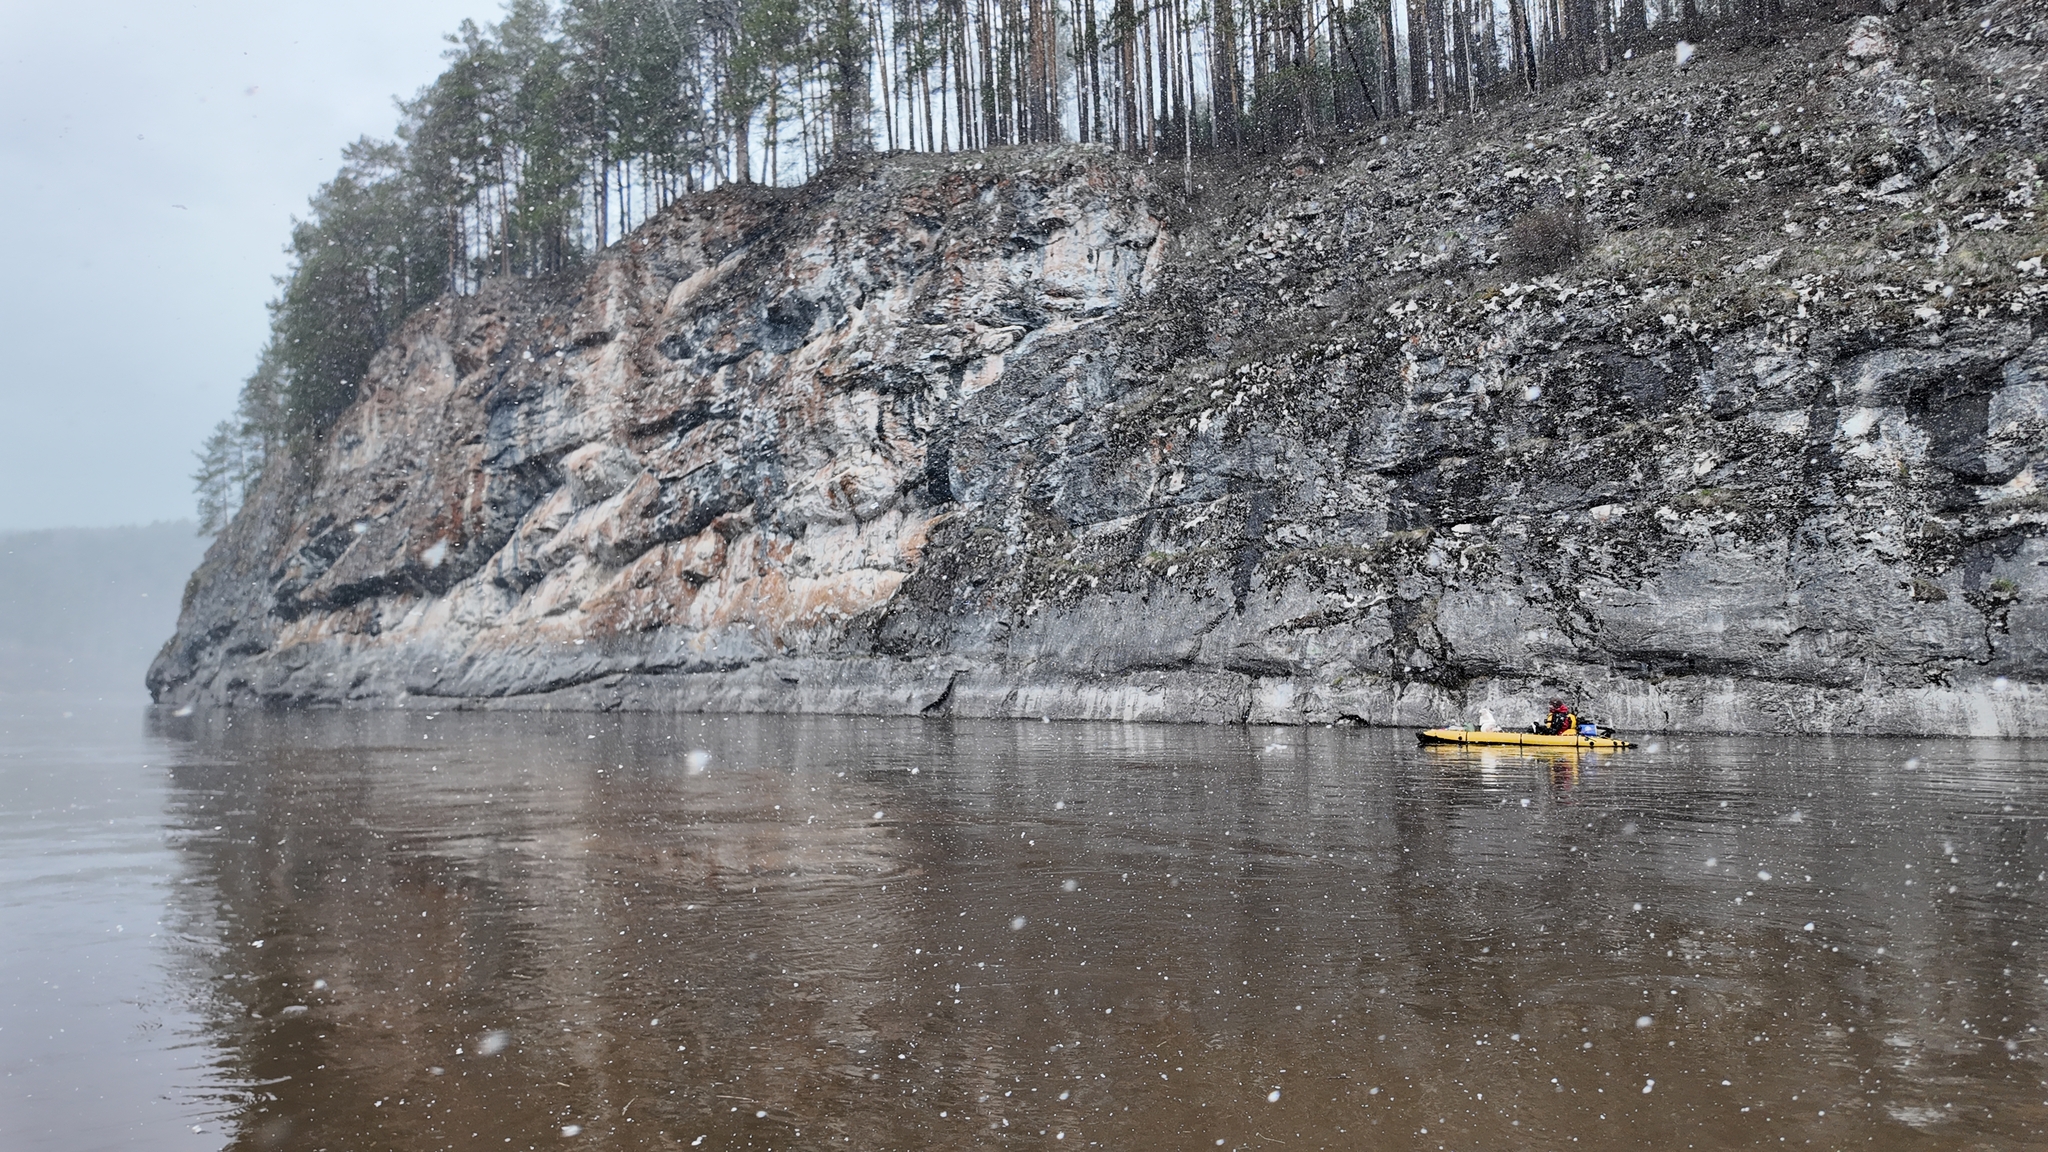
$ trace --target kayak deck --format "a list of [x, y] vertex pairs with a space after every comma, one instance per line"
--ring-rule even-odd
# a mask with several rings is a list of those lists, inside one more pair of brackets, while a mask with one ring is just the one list
[[1483, 732], [1454, 729], [1430, 729], [1418, 733], [1418, 743], [1479, 746], [1511, 746], [1594, 749], [1618, 749], [1635, 747], [1631, 742], [1607, 737], [1590, 737], [1573, 734], [1555, 735], [1509, 732]]

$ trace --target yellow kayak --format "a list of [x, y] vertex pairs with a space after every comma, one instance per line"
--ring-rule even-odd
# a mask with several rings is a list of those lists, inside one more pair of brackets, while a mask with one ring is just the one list
[[1618, 749], [1635, 747], [1631, 742], [1607, 737], [1591, 737], [1572, 734], [1556, 735], [1510, 732], [1484, 732], [1453, 729], [1431, 729], [1418, 733], [1418, 743], [1430, 745], [1507, 746], [1595, 749]]

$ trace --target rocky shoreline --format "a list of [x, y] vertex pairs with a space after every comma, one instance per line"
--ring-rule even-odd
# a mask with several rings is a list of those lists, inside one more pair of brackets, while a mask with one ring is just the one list
[[378, 358], [358, 402], [317, 446], [277, 460], [192, 579], [178, 630], [149, 673], [160, 704], [769, 711], [1254, 723], [1432, 724], [1490, 709], [1511, 725], [1562, 693], [1622, 730], [2048, 736], [2048, 345], [2041, 209], [2043, 45], [2023, 36], [2030, 7], [2005, 3], [1938, 20], [1846, 19], [1674, 67], [1666, 54], [1480, 117], [1391, 125], [1386, 135], [1182, 170], [1077, 147], [868, 161], [793, 191], [729, 190], [684, 202], [605, 253], [574, 283], [504, 282], [421, 311]]

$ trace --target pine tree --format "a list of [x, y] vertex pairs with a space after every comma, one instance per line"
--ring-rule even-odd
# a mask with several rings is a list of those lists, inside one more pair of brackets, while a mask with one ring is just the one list
[[292, 239], [293, 268], [272, 308], [272, 331], [282, 393], [282, 431], [288, 439], [318, 434], [352, 401], [374, 355], [405, 315], [441, 292], [435, 220], [414, 197], [403, 150], [391, 143], [362, 140], [344, 149], [344, 169], [312, 198], [312, 216], [295, 224]]

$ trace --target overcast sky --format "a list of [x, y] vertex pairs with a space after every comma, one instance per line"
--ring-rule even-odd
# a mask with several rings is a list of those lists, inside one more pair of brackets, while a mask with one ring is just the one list
[[0, 346], [0, 531], [54, 526], [131, 524], [191, 516], [193, 454], [214, 424], [227, 416], [262, 343], [291, 219], [337, 166], [339, 145], [365, 134], [388, 136], [397, 121], [392, 97], [411, 95], [437, 75], [444, 39], [464, 18], [495, 19], [498, 0], [355, 0], [346, 4], [277, 0], [74, 0], [66, 5], [0, 0]]

